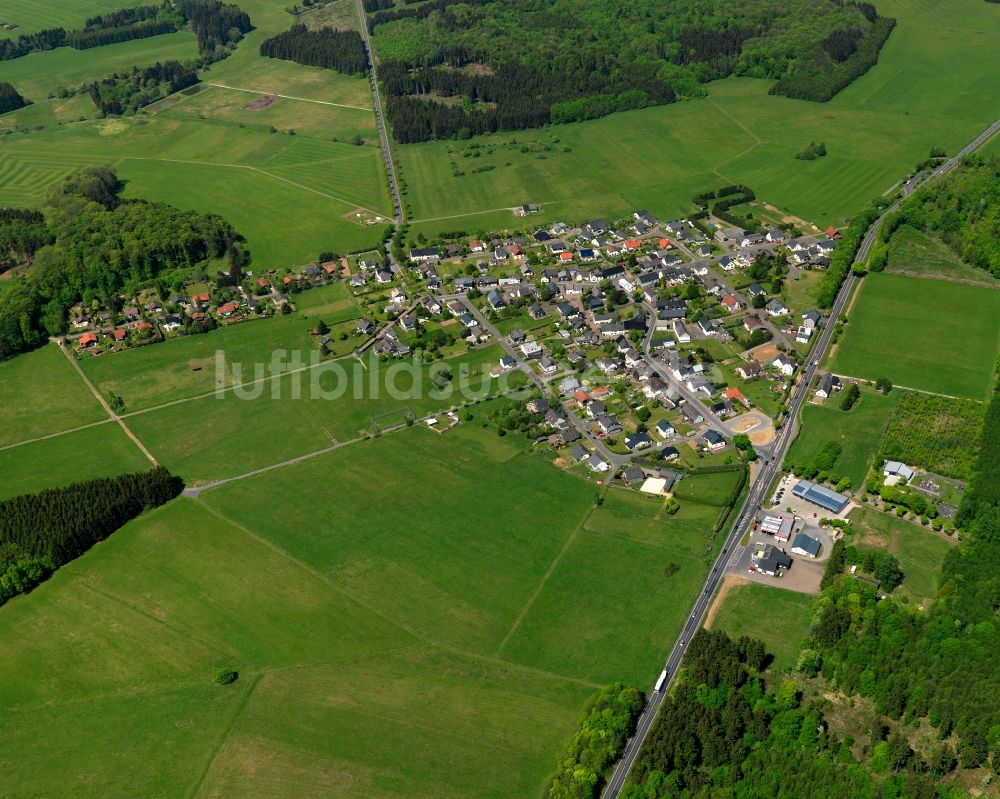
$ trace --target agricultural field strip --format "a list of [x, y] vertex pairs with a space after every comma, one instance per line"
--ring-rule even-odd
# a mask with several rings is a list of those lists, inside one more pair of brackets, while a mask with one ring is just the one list
[[90, 380], [86, 376], [73, 355], [69, 350], [63, 347], [61, 350], [82, 380], [107, 413], [110, 421], [115, 421], [126, 435], [150, 462], [154, 466], [158, 466], [156, 459], [128, 427], [120, 417], [114, 413], [104, 398]]
[[[298, 368], [240, 383], [236, 383], [199, 394], [180, 398], [165, 403], [118, 415], [118, 419], [123, 419], [218, 395], [218, 397], [232, 390], [248, 388], [258, 384], [281, 379], [288, 375], [292, 375], [308, 371], [321, 366], [327, 365], [332, 362], [354, 359], [355, 355], [351, 354], [308, 365]], [[116, 421], [110, 417], [104, 420], [0, 447], [0, 451], [6, 450], [74, 433], [92, 427]], [[80, 370], [86, 384], [90, 386], [89, 382], [82, 371]], [[100, 400], [95, 390], [91, 385], [91, 389]]]
[[601, 686], [592, 682], [508, 661], [498, 657], [479, 654], [461, 649], [434, 639], [389, 616], [331, 578], [320, 570], [301, 560], [265, 537], [254, 532], [239, 522], [227, 517], [205, 503], [198, 503], [207, 511], [225, 523], [239, 530], [258, 543], [270, 549], [284, 559], [331, 586], [337, 592], [398, 628], [420, 640], [432, 645], [442, 650], [464, 657], [493, 665], [516, 666], [529, 672], [598, 690]]
[[125, 161], [129, 160], [189, 164], [196, 166], [200, 165], [224, 168], [241, 169], [255, 172], [306, 191], [340, 203], [352, 209], [359, 208], [379, 216], [382, 213], [349, 200], [339, 197], [330, 194], [294, 181], [282, 176], [251, 165], [214, 162], [185, 159], [162, 158], [139, 156], [124, 156], [121, 160]]
[[[329, 446], [293, 457], [286, 460], [261, 467], [246, 473], [220, 479], [198, 486], [187, 489], [185, 493], [190, 496], [198, 496], [204, 491], [230, 483], [254, 477], [261, 474], [296, 465], [350, 445], [372, 440], [364, 435], [354, 438], [334, 443]], [[380, 436], [404, 430], [410, 426], [406, 422], [379, 429]], [[450, 410], [456, 411], [477, 404], [478, 399], [452, 406]], [[512, 394], [518, 394], [523, 389], [515, 388], [504, 394], [500, 394], [490, 397], [495, 399]], [[425, 419], [442, 412], [438, 410], [429, 413], [420, 418]], [[398, 411], [390, 411], [394, 414]]]
[[195, 799], [201, 791], [203, 785], [226, 742], [232, 733], [240, 717], [243, 713], [261, 680], [273, 670], [265, 668], [254, 674], [248, 685], [243, 688], [243, 692], [232, 710], [230, 717], [217, 736], [214, 745], [210, 748], [206, 762], [189, 789], [185, 795], [185, 799]]
[[593, 508], [587, 508], [583, 517], [567, 538], [563, 546], [552, 561], [533, 592], [531, 594], [510, 628], [500, 643], [496, 651], [496, 656], [500, 656], [507, 644], [518, 630], [560, 562], [577, 538]]
[[350, 109], [368, 112], [373, 112], [372, 108], [339, 103], [296, 96], [250, 89], [214, 82], [207, 82], [204, 85], [225, 89], [267, 96], [271, 96], [296, 101], [314, 103], [323, 105]]

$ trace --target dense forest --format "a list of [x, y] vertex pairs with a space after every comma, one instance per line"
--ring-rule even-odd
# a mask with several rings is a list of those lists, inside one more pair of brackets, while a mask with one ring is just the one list
[[135, 66], [130, 73], [121, 73], [91, 84], [87, 88], [90, 97], [98, 109], [105, 114], [119, 115], [132, 113], [153, 102], [199, 82], [197, 69], [192, 65], [184, 65], [175, 60], [141, 69]]
[[820, 707], [803, 705], [794, 683], [788, 680], [769, 690], [761, 673], [769, 660], [762, 643], [745, 637], [735, 642], [723, 633], [702, 630], [691, 641], [676, 685], [664, 701], [630, 775], [630, 782], [621, 794], [622, 799], [673, 799], [677, 797], [822, 797], [826, 799], [872, 799], [877, 795], [875, 782], [853, 758], [847, 746], [830, 734]]
[[389, 9], [372, 2], [368, 22], [380, 60], [380, 76], [385, 88], [387, 113], [398, 141], [409, 142], [595, 118], [610, 113], [704, 94], [700, 83], [735, 74], [776, 80], [774, 92], [823, 102], [872, 66], [894, 22], [877, 16], [871, 4], [821, 0], [817, 2], [767, 0], [749, 5], [732, 0], [709, 4], [703, 0], [666, 4], [645, 0], [626, 3], [601, 0], [430, 0]]
[[881, 238], [886, 242], [900, 226], [907, 225], [937, 236], [959, 257], [966, 262], [989, 272], [995, 277], [1000, 278], [1000, 158], [970, 155], [949, 175], [911, 195], [902, 205], [899, 211], [886, 221]]
[[628, 741], [643, 707], [643, 695], [634, 686], [617, 683], [604, 688], [589, 702], [582, 713], [579, 728], [565, 749], [556, 771], [551, 778], [545, 792], [546, 799], [592, 799], [603, 784]]
[[0, 114], [19, 109], [28, 105], [28, 101], [21, 95], [17, 91], [13, 85], [8, 82], [0, 82]]
[[302, 24], [296, 24], [289, 30], [263, 41], [260, 46], [260, 54], [267, 57], [293, 61], [304, 65], [332, 69], [348, 74], [363, 75], [368, 71], [368, 60], [362, 37], [357, 31], [345, 31], [326, 28], [311, 31]]
[[66, 31], [62, 28], [54, 28], [20, 36], [16, 39], [0, 39], [0, 61], [14, 59], [31, 53], [67, 46], [79, 49], [85, 49], [175, 32], [188, 23], [197, 37], [199, 49], [204, 57], [211, 59], [220, 57], [220, 51], [237, 41], [252, 28], [249, 16], [235, 5], [223, 3], [219, 0], [165, 0], [160, 6], [144, 6], [116, 11], [88, 19], [82, 29]]
[[0, 604], [18, 594], [27, 592], [59, 567], [76, 558], [142, 512], [163, 504], [179, 494], [183, 485], [164, 468], [158, 467], [150, 471], [92, 480], [28, 495], [24, 495], [0, 502]]
[[168, 269], [189, 267], [202, 261], [227, 256], [242, 262], [246, 257], [241, 238], [226, 221], [215, 215], [180, 210], [167, 204], [119, 198], [122, 185], [110, 167], [96, 167], [71, 175], [49, 198], [40, 220], [32, 211], [0, 210], [0, 246], [7, 249], [7, 258], [31, 264], [26, 276], [0, 297], [0, 357], [35, 347], [47, 336], [65, 331], [67, 310], [75, 303], [103, 296], [110, 305], [112, 298], [126, 288], [149, 280]]

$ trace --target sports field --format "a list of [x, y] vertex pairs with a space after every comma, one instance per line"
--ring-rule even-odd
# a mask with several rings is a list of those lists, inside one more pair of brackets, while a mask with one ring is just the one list
[[861, 507], [852, 512], [849, 518], [857, 535], [847, 538], [847, 544], [854, 543], [864, 547], [886, 549], [897, 557], [904, 575], [903, 583], [893, 593], [919, 604], [926, 604], [935, 598], [939, 586], [941, 565], [955, 542], [912, 523], [870, 508]]
[[[1000, 46], [1000, 7], [975, 0], [956, 0], [945, 5], [891, 0], [878, 8], [899, 21], [874, 68], [828, 103], [818, 104], [767, 95], [770, 81], [731, 78], [708, 86], [709, 98], [614, 115], [590, 122], [474, 138], [468, 141], [415, 144], [396, 148], [413, 220], [434, 220], [416, 229], [476, 230], [502, 218], [510, 228], [523, 225], [509, 215], [480, 213], [528, 202], [542, 203], [544, 213], [530, 222], [562, 217], [568, 220], [627, 214], [640, 206], [666, 218], [691, 209], [690, 197], [699, 190], [735, 182], [747, 183], [763, 200], [821, 225], [837, 224], [896, 183], [936, 145], [953, 152], [991, 123], [1000, 112], [995, 86], [1000, 82], [1000, 62], [992, 56]], [[793, 155], [811, 141], [824, 141], [829, 155], [813, 161], [797, 161]], [[480, 145], [478, 158], [463, 156], [475, 144]], [[490, 171], [473, 171], [490, 164]]]
[[730, 587], [720, 606], [710, 628], [724, 631], [733, 639], [746, 635], [764, 642], [766, 649], [774, 657], [772, 668], [779, 670], [794, 670], [802, 642], [808, 636], [811, 620], [811, 608], [815, 597], [783, 589], [779, 587], [749, 582], [741, 582]]
[[[527, 451], [525, 440], [464, 424], [441, 435], [418, 427], [208, 492], [195, 501], [182, 498], [128, 525], [30, 594], [0, 609], [0, 655], [8, 665], [0, 699], [7, 720], [0, 734], [14, 796], [54, 795], [71, 783], [73, 796], [130, 795], [212, 797], [503, 797], [536, 795], [575, 724], [583, 700], [607, 679], [630, 679], [647, 686], [707, 567], [704, 532], [674, 530], [674, 517], [656, 518], [663, 502], [617, 491], [602, 507], [603, 519], [642, 517], [662, 530], [659, 542], [640, 542], [585, 526], [597, 489]], [[240, 679], [228, 688], [212, 684], [216, 668], [237, 669]], [[60, 679], [38, 679], [37, 663]]]
[[854, 488], [860, 488], [889, 421], [901, 397], [901, 392], [895, 390], [886, 396], [871, 389], [863, 388], [861, 398], [849, 412], [840, 409], [841, 394], [836, 394], [823, 405], [808, 404], [802, 409], [800, 430], [789, 450], [786, 461], [792, 463], [809, 463], [826, 442], [835, 441], [841, 444], [841, 452], [832, 470], [836, 475], [849, 477]]
[[838, 374], [873, 379], [885, 376], [896, 385], [937, 393], [980, 400], [988, 399], [1000, 343], [1000, 330], [996, 323], [1000, 308], [1000, 291], [939, 280], [930, 281], [908, 276], [882, 273], [871, 275], [865, 279], [835, 354], [832, 369]]

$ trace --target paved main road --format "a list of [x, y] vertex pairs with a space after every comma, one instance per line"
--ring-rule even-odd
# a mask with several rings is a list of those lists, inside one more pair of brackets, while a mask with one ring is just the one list
[[[829, 346], [836, 320], [843, 310], [857, 279], [851, 272], [842, 286], [810, 360], [792, 394], [787, 424], [780, 429], [769, 456], [757, 470], [747, 497], [680, 634], [679, 638], [669, 653], [665, 666], [667, 678], [660, 691], [652, 691], [637, 724], [637, 728], [603, 793], [603, 799], [616, 799], [625, 783], [628, 774], [651, 727], [666, 690], [675, 677], [687, 643], [699, 628], [725, 571], [725, 564], [742, 550], [739, 541], [748, 528], [770, 485], [778, 473], [785, 454], [796, 432], [798, 413], [806, 399], [810, 383]], [[1000, 118], [991, 126], [925, 179], [912, 183], [903, 193], [908, 196], [917, 186], [951, 170], [958, 162], [1000, 130]], [[900, 208], [898, 201], [885, 211], [873, 224], [864, 238], [855, 260], [866, 260], [879, 228], [886, 217]]]
[[381, 146], [394, 207], [394, 220], [397, 227], [403, 223], [403, 208], [398, 187], [396, 172], [385, 124], [381, 99], [377, 77], [376, 64], [371, 44], [364, 4], [363, 0], [356, 0], [361, 32], [370, 67], [369, 75], [377, 124], [379, 132]]

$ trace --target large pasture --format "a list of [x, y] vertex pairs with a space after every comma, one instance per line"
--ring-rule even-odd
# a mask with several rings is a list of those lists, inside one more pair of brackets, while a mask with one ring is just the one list
[[0, 23], [17, 25], [16, 29], [12, 31], [0, 29], [0, 37], [11, 38], [49, 28], [60, 27], [67, 29], [82, 28], [87, 18], [134, 5], [133, 0], [60, 0], [56, 3], [45, 0], [0, 0]]
[[919, 390], [980, 400], [988, 399], [1000, 343], [1000, 329], [996, 322], [1000, 309], [1000, 292], [982, 287], [883, 273], [871, 275], [865, 279], [836, 352], [832, 367], [836, 373], [869, 379], [888, 377], [894, 384]]
[[103, 120], [15, 135], [6, 140], [0, 159], [0, 205], [40, 206], [50, 185], [80, 167], [111, 162], [126, 182], [126, 195], [169, 202], [183, 208], [217, 213], [231, 222], [246, 237], [256, 268], [300, 264], [313, 260], [321, 249], [345, 252], [372, 248], [380, 242], [385, 225], [362, 225], [347, 218], [358, 206], [384, 214], [387, 203], [378, 148], [246, 128], [220, 122], [166, 116], [143, 119]]
[[117, 424], [107, 422], [66, 434], [0, 450], [0, 500], [23, 494], [66, 485], [76, 482], [149, 469], [151, 464]]
[[[537, 795], [574, 725], [584, 698], [606, 680], [625, 678], [648, 685], [707, 567], [708, 529], [677, 529], [659, 501], [617, 491], [601, 507], [601, 521], [589, 523], [598, 489], [529, 452], [525, 440], [464, 424], [441, 435], [418, 427], [207, 492], [198, 500], [180, 499], [128, 525], [35, 591], [0, 608], [0, 654], [9, 666], [0, 697], [7, 721], [0, 735], [14, 796], [66, 794], [216, 797], [505, 797]], [[615, 533], [641, 517], [659, 541], [628, 540]], [[214, 686], [211, 675], [222, 666], [241, 674], [233, 686]], [[664, 576], [665, 561], [677, 563], [676, 574]]]
[[[822, 226], [839, 223], [902, 179], [936, 145], [954, 152], [992, 122], [1000, 111], [995, 85], [1000, 81], [1000, 63], [993, 56], [1000, 44], [1000, 7], [975, 0], [956, 0], [946, 5], [895, 1], [880, 5], [879, 11], [899, 20], [875, 67], [827, 104], [819, 104], [768, 95], [770, 81], [732, 78], [708, 85], [708, 98], [615, 115], [590, 122], [480, 137], [468, 141], [415, 144], [396, 148], [412, 214], [421, 229], [477, 230], [489, 220], [518, 226], [513, 217], [483, 213], [529, 201], [543, 203], [543, 219], [564, 217], [569, 221], [605, 215], [614, 217], [643, 206], [664, 217], [690, 210], [690, 197], [698, 190], [736, 182], [748, 183], [767, 202]], [[830, 155], [814, 161], [797, 161], [793, 155], [812, 141], [824, 141]], [[473, 144], [481, 144], [480, 158], [462, 157]], [[484, 164], [494, 168], [475, 173]]]
[[462, 403], [467, 397], [460, 389], [462, 369], [468, 370], [471, 389], [484, 395], [502, 388], [488, 373], [503, 352], [496, 346], [472, 351], [448, 361], [455, 379], [443, 395], [435, 390], [428, 367], [416, 367], [406, 363], [387, 364], [347, 359], [243, 388], [126, 417], [129, 426], [161, 463], [191, 482], [207, 482], [238, 475], [361, 437], [374, 430], [404, 423], [407, 409], [418, 417]]
[[0, 362], [0, 447], [72, 429], [107, 418], [106, 413], [57, 346], [53, 344], [19, 357]]

